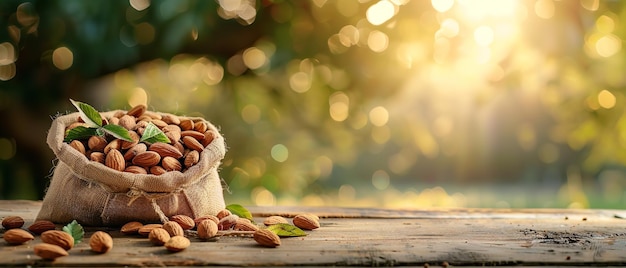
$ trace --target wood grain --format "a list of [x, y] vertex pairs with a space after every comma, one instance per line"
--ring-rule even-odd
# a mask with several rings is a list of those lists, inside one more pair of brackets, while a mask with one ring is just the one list
[[[180, 253], [169, 253], [162, 247], [154, 246], [144, 237], [122, 235], [117, 228], [88, 227], [85, 240], [69, 251], [70, 255], [51, 262], [42, 260], [33, 254], [32, 246], [40, 242], [39, 238], [24, 245], [16, 246], [0, 243], [0, 266], [169, 266], [200, 266], [211, 265], [256, 266], [422, 266], [426, 263], [437, 266], [445, 262], [451, 265], [522, 265], [533, 266], [626, 265], [626, 221], [616, 216], [625, 214], [620, 210], [582, 210], [536, 209], [503, 210], [495, 209], [454, 209], [394, 210], [367, 208], [281, 207], [249, 207], [258, 223], [267, 215], [292, 216], [299, 213], [314, 213], [321, 216], [321, 228], [309, 232], [306, 237], [283, 238], [281, 247], [271, 249], [260, 247], [249, 237], [224, 237], [211, 241], [203, 241], [197, 238], [194, 232], [186, 233], [192, 242], [190, 247]], [[33, 201], [0, 201], [0, 218], [12, 215], [23, 216], [26, 221], [26, 227], [31, 224], [41, 204]], [[107, 253], [100, 255], [90, 252], [87, 238], [97, 230], [108, 231], [114, 238], [114, 248]]]

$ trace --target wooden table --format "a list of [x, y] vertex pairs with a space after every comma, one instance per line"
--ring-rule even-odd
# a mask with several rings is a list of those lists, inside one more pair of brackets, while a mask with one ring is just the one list
[[[426, 264], [432, 267], [446, 266], [521, 265], [533, 266], [626, 265], [626, 211], [618, 210], [510, 209], [432, 209], [398, 210], [354, 208], [303, 207], [249, 207], [258, 223], [269, 215], [291, 216], [304, 212], [313, 213], [321, 217], [321, 228], [308, 232], [308, 236], [282, 239], [282, 245], [277, 248], [266, 248], [259, 246], [249, 237], [222, 237], [213, 241], [202, 241], [189, 233], [192, 245], [180, 253], [170, 253], [162, 247], [151, 245], [145, 237], [122, 235], [117, 229], [86, 227], [85, 240], [69, 251], [69, 256], [60, 258], [53, 262], [43, 260], [33, 254], [32, 246], [40, 242], [39, 238], [19, 246], [11, 246], [1, 241], [0, 246], [0, 266], [79, 266], [83, 267], [104, 266], [197, 266], [214, 265], [259, 266], [422, 266]], [[26, 221], [25, 228], [31, 224], [42, 203], [33, 201], [0, 201], [0, 218], [12, 215], [22, 216]], [[114, 237], [114, 248], [101, 256], [91, 252], [87, 240], [95, 230], [105, 230]]]

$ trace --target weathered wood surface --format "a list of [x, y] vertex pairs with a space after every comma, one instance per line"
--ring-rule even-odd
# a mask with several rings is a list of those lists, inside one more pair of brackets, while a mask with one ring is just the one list
[[[145, 237], [123, 235], [115, 228], [88, 227], [84, 241], [70, 250], [70, 255], [51, 262], [42, 260], [33, 254], [32, 246], [40, 242], [39, 238], [24, 245], [16, 246], [0, 243], [0, 266], [146, 266], [223, 265], [246, 266], [341, 266], [345, 265], [366, 266], [421, 266], [427, 263], [431, 266], [438, 266], [445, 262], [451, 265], [524, 265], [531, 266], [626, 265], [626, 220], [622, 219], [626, 212], [621, 210], [582, 210], [536, 209], [511, 210], [483, 209], [387, 210], [383, 209], [304, 207], [249, 207], [259, 222], [267, 215], [283, 215], [288, 216], [304, 212], [310, 212], [321, 216], [321, 228], [308, 232], [309, 236], [282, 239], [282, 245], [276, 249], [259, 247], [250, 237], [225, 237], [212, 241], [201, 241], [188, 232], [192, 243], [189, 248], [179, 253], [169, 253], [162, 247], [152, 246]], [[0, 219], [13, 214], [26, 218], [25, 228], [32, 222], [42, 203], [32, 201], [0, 201]], [[91, 252], [87, 240], [95, 230], [105, 230], [114, 237], [114, 248], [103, 256]]]

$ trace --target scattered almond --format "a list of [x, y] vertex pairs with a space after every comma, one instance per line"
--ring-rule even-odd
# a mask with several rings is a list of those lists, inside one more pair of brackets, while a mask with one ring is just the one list
[[144, 226], [141, 222], [134, 221], [124, 224], [121, 228], [121, 233], [126, 234], [137, 234], [140, 228]]
[[233, 229], [239, 231], [255, 231], [259, 229], [259, 227], [250, 221], [250, 220], [242, 218], [239, 218], [236, 222], [236, 223]]
[[70, 250], [74, 245], [74, 239], [70, 234], [63, 231], [57, 230], [50, 230], [42, 233], [41, 234], [41, 238], [42, 242], [59, 246], [64, 249], [66, 250]]
[[228, 230], [235, 226], [239, 218], [237, 215], [231, 214], [220, 219], [220, 221], [218, 224], [218, 230]]
[[217, 225], [213, 220], [209, 219], [205, 219], [198, 224], [197, 229], [198, 237], [202, 239], [208, 239], [213, 237], [217, 234], [218, 230], [218, 226]]
[[4, 239], [8, 244], [13, 245], [20, 245], [34, 239], [33, 235], [30, 233], [22, 229], [16, 228], [14, 229], [10, 229], [5, 232], [3, 236]]
[[218, 219], [221, 219], [232, 214], [229, 210], [225, 209], [224, 209], [220, 211], [216, 215]]
[[192, 229], [195, 225], [195, 224], [194, 220], [190, 217], [186, 215], [175, 215], [170, 218], [170, 220], [177, 222], [182, 228], [184, 230], [188, 230]]
[[281, 216], [276, 216], [276, 215], [274, 216], [270, 216], [265, 219], [263, 223], [267, 226], [274, 225], [280, 223], [288, 223], [288, 220]]
[[185, 237], [181, 236], [175, 236], [170, 238], [170, 240], [166, 242], [164, 246], [165, 246], [168, 251], [175, 252], [179, 252], [185, 249], [190, 246], [190, 240]]
[[46, 220], [38, 220], [28, 227], [28, 230], [33, 233], [38, 235], [46, 231], [50, 230], [54, 230], [56, 227], [54, 223], [50, 221]]
[[148, 236], [149, 239], [152, 244], [157, 246], [161, 246], [163, 245], [170, 240], [171, 236], [170, 235], [165, 229], [161, 228], [156, 228], [151, 230]]
[[173, 221], [170, 221], [163, 224], [163, 229], [167, 231], [168, 232], [170, 236], [184, 236], [184, 231], [181, 226], [177, 222]]
[[310, 214], [302, 214], [295, 216], [293, 219], [293, 224], [298, 227], [302, 229], [309, 230], [311, 230], [319, 228], [320, 226], [319, 222], [314, 215]]
[[164, 226], [161, 224], [146, 224], [138, 229], [138, 233], [143, 236], [148, 236], [153, 229], [161, 228]]
[[113, 240], [111, 236], [107, 233], [102, 231], [96, 231], [90, 238], [89, 243], [91, 250], [98, 253], [105, 253], [109, 251], [113, 246]]
[[280, 245], [281, 244], [280, 237], [274, 233], [269, 230], [265, 229], [257, 229], [253, 235], [253, 238], [259, 245], [267, 247], [276, 247]]
[[56, 245], [52, 244], [45, 243], [41, 243], [36, 245], [33, 248], [35, 254], [43, 259], [49, 260], [53, 260], [60, 257], [67, 256], [70, 254], [64, 249]]
[[2, 226], [6, 229], [10, 229], [21, 228], [24, 224], [24, 220], [22, 217], [18, 216], [7, 216], [9, 217], [5, 217], [2, 221]]

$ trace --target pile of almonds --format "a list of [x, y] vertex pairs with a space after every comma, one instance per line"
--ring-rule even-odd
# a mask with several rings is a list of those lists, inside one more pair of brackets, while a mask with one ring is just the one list
[[[207, 215], [194, 219], [185, 215], [178, 215], [170, 217], [169, 221], [163, 224], [145, 224], [135, 221], [129, 222], [121, 227], [120, 232], [126, 235], [138, 234], [148, 238], [153, 245], [165, 247], [169, 252], [179, 252], [190, 246], [191, 242], [187, 236], [194, 230], [200, 240], [207, 240], [226, 235], [250, 235], [260, 245], [266, 247], [276, 247], [281, 245], [280, 237], [273, 232], [257, 225], [249, 220], [233, 214], [228, 210], [222, 210], [216, 215]], [[18, 216], [10, 216], [3, 219], [2, 226], [6, 229], [3, 238], [10, 245], [20, 245], [35, 239], [33, 234], [40, 236], [42, 242], [33, 247], [34, 253], [43, 259], [50, 260], [69, 255], [69, 251], [74, 247], [74, 238], [69, 234], [56, 228], [55, 224], [49, 221], [42, 220], [34, 222], [27, 230], [22, 229], [25, 220]], [[113, 246], [113, 239], [107, 232], [97, 231], [89, 238], [89, 244], [92, 251], [98, 253], [107, 253]], [[305, 230], [313, 230], [320, 227], [319, 218], [312, 214], [299, 214], [292, 219], [293, 225]], [[281, 216], [269, 216], [262, 221], [265, 226], [277, 224], [289, 224], [288, 220]]]
[[[91, 136], [87, 141], [73, 140], [68, 144], [83, 154], [89, 159], [103, 164], [115, 170], [140, 174], [150, 174], [159, 175], [171, 171], [184, 171], [197, 163], [204, 148], [212, 142], [216, 134], [208, 126], [207, 122], [201, 119], [178, 116], [147, 111], [145, 105], [137, 105], [126, 112], [118, 111], [108, 118], [103, 118], [103, 125], [112, 124], [121, 126], [128, 130], [133, 142], [126, 141], [109, 136]], [[139, 141], [149, 123], [155, 124], [168, 138], [170, 143], [157, 142], [152, 144]], [[66, 128], [66, 133], [73, 128], [86, 125], [80, 117]]]

